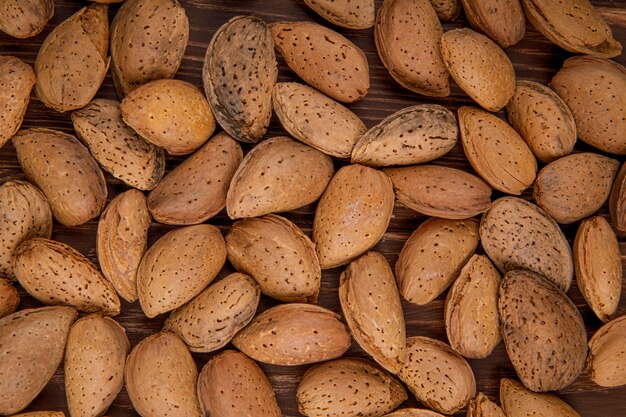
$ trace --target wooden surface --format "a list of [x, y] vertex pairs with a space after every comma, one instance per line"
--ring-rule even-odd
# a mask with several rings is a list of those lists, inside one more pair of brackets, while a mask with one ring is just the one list
[[[176, 77], [201, 87], [201, 67], [206, 48], [215, 30], [234, 15], [253, 14], [267, 21], [286, 20], [309, 20], [333, 27], [307, 8], [301, 0], [181, 0], [189, 18], [191, 30], [190, 41], [181, 68]], [[372, 30], [356, 31], [335, 28], [364, 50], [370, 65], [371, 90], [365, 98], [350, 106], [370, 128], [392, 112], [413, 104], [435, 102], [454, 110], [472, 102], [453, 82], [451, 95], [444, 99], [433, 100], [412, 93], [399, 87], [391, 78], [380, 62], [375, 49]], [[506, 51], [514, 64], [518, 78], [547, 83], [570, 54], [549, 42], [528, 23], [527, 36], [522, 42]], [[626, 388], [604, 389], [593, 384], [586, 375], [581, 375], [574, 383], [558, 395], [574, 407], [585, 417], [626, 417]], [[40, 45], [53, 27], [85, 5], [86, 1], [70, 0], [56, 0], [55, 15], [42, 33], [30, 39], [17, 40], [0, 33], [0, 53], [15, 55], [32, 65]], [[425, 335], [446, 341], [443, 319], [444, 294], [426, 307], [418, 307], [404, 302], [408, 336]], [[504, 347], [501, 343], [488, 359], [469, 361], [475, 373], [478, 389], [496, 400], [500, 377], [515, 378], [515, 373], [506, 355]], [[388, 231], [375, 249], [383, 253], [393, 266], [405, 241], [425, 217], [399, 207], [395, 212]], [[281, 367], [263, 365], [277, 394], [284, 416], [299, 416], [295, 400], [296, 387], [307, 366]], [[132, 345], [161, 329], [165, 316], [149, 319], [143, 315], [138, 303], [123, 303], [122, 314], [115, 318], [127, 329]], [[72, 245], [96, 263], [95, 240], [97, 221], [93, 221], [76, 228], [63, 227], [55, 223], [53, 238]], [[23, 127], [46, 127], [73, 133], [69, 114], [61, 114], [46, 108], [33, 95]], [[593, 1], [612, 28], [616, 38], [626, 46], [626, 2], [622, 0]], [[51, 381], [28, 410], [66, 410], [61, 366]], [[319, 304], [341, 313], [337, 296], [338, 277], [343, 268], [324, 271]], [[0, 183], [14, 179], [24, 179], [12, 146], [9, 142], [0, 151]], [[582, 313], [590, 337], [601, 323], [589, 310], [575, 284], [568, 293]], [[126, 393], [123, 389], [106, 415], [113, 417], [136, 415]], [[454, 150], [435, 163], [471, 171], [459, 142]], [[309, 233], [311, 228], [314, 206], [285, 214]], [[125, 189], [124, 185], [107, 174], [109, 200]], [[279, 57], [280, 81], [296, 81], [296, 77]], [[97, 97], [116, 98], [109, 75], [107, 77]], [[153, 223], [150, 232], [150, 244], [172, 228]], [[230, 222], [223, 212], [209, 221], [227, 232]], [[22, 297], [20, 308], [29, 308], [41, 305], [21, 291]], [[267, 137], [285, 133], [274, 117]], [[199, 369], [206, 363], [211, 354], [193, 354]], [[444, 30], [468, 25], [462, 15], [455, 23], [444, 24]], [[262, 296], [260, 311], [276, 304], [274, 300]], [[168, 172], [181, 161], [182, 157], [168, 157]], [[354, 342], [349, 355], [365, 356]], [[626, 314], [626, 297], [622, 297], [618, 314]], [[563, 228], [566, 235], [572, 239], [576, 225]], [[626, 239], [620, 242], [623, 259], [626, 254]], [[226, 265], [220, 277], [232, 272], [232, 266]], [[412, 398], [403, 406], [417, 406], [416, 400]], [[623, 55], [615, 60], [626, 65], [626, 59]], [[579, 142], [577, 150], [591, 149]], [[112, 6], [110, 12], [111, 18], [119, 6]], [[605, 206], [600, 214], [608, 216]]]

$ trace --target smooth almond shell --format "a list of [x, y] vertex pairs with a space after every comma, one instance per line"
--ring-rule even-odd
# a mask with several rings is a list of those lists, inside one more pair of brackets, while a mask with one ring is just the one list
[[516, 381], [502, 378], [500, 382], [500, 403], [507, 417], [526, 417], [538, 415], [543, 415], [548, 411], [550, 417], [582, 417], [575, 410], [557, 397], [553, 395], [536, 393], [527, 389], [520, 383]]
[[471, 26], [477, 30], [486, 34], [503, 48], [505, 48], [516, 44], [523, 39], [526, 31], [526, 22], [525, 17], [520, 0], [462, 0], [463, 8]]
[[589, 342], [588, 370], [591, 378], [597, 385], [604, 387], [614, 387], [626, 385], [626, 353], [623, 348], [626, 344], [626, 316], [622, 316], [603, 325], [593, 336]]
[[18, 38], [27, 38], [36, 35], [42, 31], [46, 24], [53, 15], [54, 11], [54, 0], [5, 0], [0, 7], [0, 30], [11, 36]]
[[0, 319], [8, 315], [13, 313], [17, 308], [19, 304], [20, 300], [18, 290], [5, 279], [0, 277]]
[[308, 6], [322, 17], [332, 23], [339, 26], [351, 29], [366, 29], [374, 26], [375, 10], [375, 0], [304, 0]]
[[[23, 121], [30, 98], [31, 91], [36, 82], [36, 78], [32, 67], [15, 57], [4, 55], [0, 57], [0, 122], [0, 148], [17, 132]], [[0, 5], [0, 29], [1, 31], [2, 7], [5, 5]]]
[[490, 401], [488, 397], [482, 393], [478, 393], [476, 397], [470, 401], [467, 411], [466, 417], [506, 417], [502, 409], [498, 405], [491, 401]]
[[459, 15], [461, 11], [461, 0], [429, 0], [432, 6], [436, 12], [439, 18], [444, 21], [454, 21]]
[[395, 266], [396, 277], [401, 294], [407, 301], [419, 305], [426, 305], [440, 295], [454, 280], [462, 268], [472, 255], [478, 244], [478, 222], [473, 219], [461, 220], [454, 220], [431, 218], [421, 224], [404, 244]]
[[257, 361], [270, 364], [292, 366], [325, 361], [339, 357], [350, 347], [351, 341], [348, 329], [340, 320], [340, 316], [322, 307], [306, 304], [291, 303], [282, 304], [265, 311], [254, 318], [252, 322], [237, 334], [232, 341], [233, 345], [247, 355]]
[[626, 233], [626, 164], [622, 164], [622, 165], [613, 183], [609, 199], [609, 208], [612, 223], [619, 233]]
[[425, 409], [409, 408], [404, 409], [400, 409], [391, 413], [383, 415], [383, 417], [443, 417], [443, 415], [434, 411]]

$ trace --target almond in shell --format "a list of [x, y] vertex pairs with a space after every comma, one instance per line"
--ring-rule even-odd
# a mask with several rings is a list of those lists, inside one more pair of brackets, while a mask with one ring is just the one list
[[[24, 118], [30, 98], [31, 91], [36, 81], [34, 72], [30, 65], [26, 64], [18, 58], [11, 56], [2, 55], [0, 58], [0, 148], [15, 134], [20, 127]], [[0, 14], [3, 6], [0, 4]]]
[[17, 289], [12, 285], [4, 278], [0, 277], [0, 319], [8, 315], [13, 313], [17, 308], [19, 304], [20, 300], [19, 294]]
[[626, 164], [623, 163], [613, 183], [609, 199], [609, 207], [611, 219], [614, 227], [621, 233], [626, 233]]
[[622, 316], [605, 324], [594, 334], [589, 342], [589, 348], [590, 352], [587, 360], [589, 373], [592, 380], [601, 387], [614, 387], [626, 385], [626, 353], [623, 348], [626, 344], [626, 316]]
[[498, 405], [491, 401], [489, 399], [486, 395], [482, 393], [478, 393], [476, 397], [470, 401], [467, 412], [466, 417], [506, 417], [502, 409]]
[[500, 403], [507, 417], [523, 417], [543, 415], [547, 412], [549, 412], [550, 417], [582, 417], [577, 412], [563, 401], [554, 395], [537, 393], [529, 390], [517, 381], [502, 378], [500, 382]]
[[12, 416], [13, 417], [65, 417], [65, 416], [64, 412], [60, 411], [35, 411], [33, 412], [29, 412], [17, 414]]
[[475, 29], [484, 33], [504, 48], [514, 45], [523, 39], [526, 31], [526, 22], [525, 17], [520, 0], [462, 0], [463, 8], [470, 23]]
[[304, 0], [308, 6], [322, 17], [332, 23], [339, 26], [351, 29], [366, 29], [374, 26], [375, 10], [375, 0]]
[[382, 417], [444, 417], [443, 415], [434, 411], [425, 409], [409, 408], [404, 409], [400, 409], [388, 414], [386, 414]]
[[439, 18], [444, 21], [454, 21], [459, 15], [461, 11], [461, 0], [430, 0], [430, 4], [431, 3]]
[[11, 36], [18, 38], [27, 38], [36, 35], [41, 32], [54, 13], [54, 0], [4, 0], [0, 6], [0, 30]]

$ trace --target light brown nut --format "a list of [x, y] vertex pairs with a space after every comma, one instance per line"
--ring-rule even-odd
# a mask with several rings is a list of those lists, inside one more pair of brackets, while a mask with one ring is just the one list
[[391, 181], [383, 172], [360, 165], [349, 165], [340, 169], [334, 176], [320, 200], [315, 213], [313, 228], [313, 238], [321, 268], [327, 269], [346, 264], [373, 247], [383, 236], [390, 222], [394, 203], [393, 187]]
[[525, 269], [539, 274], [549, 279], [565, 292], [569, 289], [574, 273], [572, 253], [569, 245], [557, 223], [539, 207], [527, 201], [512, 197], [503, 197], [493, 202], [491, 210], [484, 214], [480, 226], [480, 235], [482, 246], [486, 253], [502, 273], [517, 269]]
[[425, 409], [409, 408], [404, 409], [400, 409], [388, 414], [386, 414], [382, 417], [445, 417], [441, 414], [430, 410]]
[[197, 151], [164, 177], [149, 195], [147, 201], [150, 212], [157, 221], [164, 224], [187, 225], [202, 223], [218, 214], [226, 205], [226, 197], [231, 180], [243, 157], [243, 153], [240, 146], [234, 139], [224, 132], [220, 132], [212, 138]]
[[165, 415], [172, 417], [199, 417], [203, 416], [199, 403], [196, 390], [196, 381], [198, 374], [195, 362], [183, 342], [174, 333], [160, 332], [144, 339], [133, 348], [127, 360], [125, 370], [125, 383], [128, 394], [134, 408], [142, 417], [161, 417]]
[[111, 25], [111, 73], [118, 96], [122, 98], [136, 88], [141, 85], [154, 80], [173, 78], [179, 67], [186, 49], [189, 37], [189, 25], [185, 10], [180, 4], [178, 0], [135, 0], [125, 2], [116, 13]]
[[99, 264], [104, 276], [110, 281], [119, 295], [129, 302], [134, 302], [137, 298], [137, 272], [141, 261], [147, 249], [148, 231], [151, 220], [146, 204], [146, 198], [140, 191], [131, 189], [116, 196], [102, 214], [98, 224], [96, 248]]
[[15, 250], [23, 241], [32, 237], [39, 237], [50, 238], [52, 231], [52, 213], [48, 202], [43, 194], [39, 189], [27, 182], [21, 181], [8, 181], [0, 185], [0, 274], [9, 278], [13, 278], [13, 254]]
[[326, 20], [334, 24], [345, 28], [356, 29], [366, 29], [374, 26], [375, 12], [375, 0], [305, 0], [305, 3], [313, 10]]
[[446, 414], [453, 414], [466, 406], [476, 393], [476, 385], [473, 372], [466, 360], [455, 352], [446, 343], [426, 337], [409, 337], [407, 341], [407, 351], [408, 357], [405, 365], [398, 375], [401, 380], [406, 384], [420, 402], [436, 411]]
[[566, 103], [551, 89], [541, 84], [531, 81], [522, 80], [517, 82], [517, 86], [514, 95], [506, 107], [509, 122], [520, 135], [528, 145], [534, 154], [541, 162], [548, 163], [571, 153], [576, 142], [576, 127], [573, 115]]
[[468, 358], [479, 359], [488, 357], [500, 342], [500, 321], [498, 311], [498, 292], [500, 284], [500, 274], [486, 256], [474, 255], [463, 268], [453, 284], [446, 298], [444, 316], [447, 336], [452, 348], [463, 356]]
[[234, 223], [226, 237], [226, 242], [229, 262], [238, 270], [251, 276], [258, 282], [262, 292], [269, 296], [285, 302], [315, 303], [319, 294], [321, 281], [321, 271], [314, 244], [293, 222], [274, 214], [261, 217], [242, 220]]
[[436, 165], [419, 165], [410, 167], [385, 169], [384, 171], [393, 182], [397, 203], [423, 214], [450, 219], [463, 219], [475, 216], [488, 210], [491, 205], [491, 187], [478, 177], [457, 169]]
[[459, 220], [451, 220], [435, 218], [430, 218], [419, 226], [405, 243], [395, 266], [396, 277], [401, 294], [407, 301], [419, 305], [426, 305], [440, 295], [454, 280], [462, 268], [472, 255], [478, 244], [478, 223], [475, 219]]
[[35, 309], [22, 310], [0, 319], [0, 357], [4, 358], [0, 362], [0, 414], [9, 415], [19, 412], [31, 403], [52, 377], [62, 360], [68, 333], [71, 325], [77, 317], [76, 309], [69, 307], [44, 307]]
[[577, 221], [593, 214], [600, 209], [609, 196], [612, 184], [619, 167], [619, 161], [594, 153], [577, 153], [557, 160], [544, 167], [537, 176], [534, 188], [533, 196], [538, 205], [542, 208], [558, 223], [567, 224]]
[[564, 63], [562, 68], [553, 78], [550, 83], [550, 87], [565, 101], [573, 114], [579, 139], [603, 151], [620, 155], [626, 155], [626, 116], [626, 69], [621, 65], [611, 60], [590, 56], [578, 56], [567, 59]]
[[172, 230], [162, 237], [148, 249], [141, 262], [137, 274], [137, 288], [138, 296], [142, 309], [147, 317], [151, 318], [179, 307], [191, 300], [210, 284], [220, 271], [226, 260], [226, 249], [224, 240], [218, 228], [207, 224], [201, 224]]
[[216, 119], [225, 131], [239, 141], [254, 143], [259, 141], [267, 130], [272, 114], [272, 105], [271, 96], [273, 87], [276, 82], [278, 71], [272, 36], [265, 22], [253, 16], [238, 16], [221, 26], [214, 35], [207, 49], [204, 60], [203, 73], [204, 89]]
[[370, 417], [379, 416], [392, 410], [407, 399], [407, 394], [400, 382], [373, 362], [358, 358], [343, 358], [311, 367], [304, 375], [297, 389], [296, 397], [299, 413], [309, 417], [326, 417], [330, 415], [350, 417], [363, 416]]
[[626, 344], [626, 316], [622, 316], [605, 324], [594, 334], [589, 342], [589, 346], [590, 352], [587, 360], [589, 372], [592, 380], [597, 384], [603, 387], [614, 387], [626, 385], [626, 353], [623, 348]]
[[13, 417], [65, 417], [65, 414], [61, 411], [36, 411], [32, 412], [29, 412], [17, 414], [12, 416]]
[[464, 152], [475, 171], [495, 189], [510, 194], [519, 195], [535, 181], [537, 169], [537, 162], [530, 148], [513, 128], [495, 115], [473, 107], [461, 107], [458, 112], [461, 136]]
[[98, 216], [106, 205], [107, 189], [103, 173], [95, 160], [88, 151], [74, 136], [50, 129], [28, 129], [18, 132], [12, 139], [21, 168], [28, 179], [40, 188], [47, 199], [55, 219], [60, 223], [66, 226], [78, 226]]
[[373, 357], [379, 364], [392, 373], [397, 373], [402, 367], [406, 358], [405, 352], [406, 338], [405, 324], [400, 296], [393, 273], [386, 259], [379, 252], [369, 252], [360, 258], [352, 262], [341, 275], [339, 289], [339, 297], [344, 316], [353, 336], [361, 348]]
[[72, 417], [98, 417], [105, 413], [123, 386], [124, 378], [124, 368], [127, 356], [130, 349], [130, 344], [124, 328], [111, 318], [98, 315], [91, 315], [82, 318], [73, 325], [68, 335], [64, 365], [64, 371], [65, 389], [69, 411]]
[[269, 25], [276, 48], [283, 56], [290, 68], [308, 84], [325, 94], [337, 100], [350, 103], [359, 100], [367, 94], [370, 86], [368, 62], [363, 51], [345, 37], [330, 29], [312, 22], [276, 22]]
[[18, 38], [27, 38], [36, 35], [41, 32], [54, 13], [54, 0], [4, 0], [0, 5], [0, 30], [11, 36]]
[[220, 349], [230, 342], [234, 335], [251, 321], [257, 309], [260, 297], [259, 287], [253, 279], [246, 275], [238, 273], [233, 273], [212, 285], [186, 304], [173, 311], [164, 324], [164, 330], [170, 331], [178, 335], [192, 352], [210, 352]]
[[348, 329], [340, 320], [340, 316], [322, 307], [308, 304], [289, 303], [276, 306], [267, 310], [255, 317], [251, 323], [237, 334], [232, 340], [233, 345], [247, 355], [257, 361], [270, 364], [292, 366], [325, 361], [339, 357], [350, 347], [351, 341]]
[[499, 110], [507, 104], [515, 92], [515, 75], [512, 63], [502, 49], [487, 37], [467, 28], [449, 30], [441, 37], [440, 44], [444, 62], [451, 75], [464, 92], [485, 109], [494, 112]]
[[106, 75], [110, 60], [107, 55], [109, 44], [108, 10], [107, 5], [99, 4], [93, 4], [81, 10], [56, 26], [44, 41], [36, 58], [34, 68], [37, 78], [35, 88], [38, 97], [45, 105], [60, 112], [78, 109], [88, 104], [96, 94]]
[[17, 289], [12, 285], [4, 278], [0, 277], [0, 319], [8, 315], [13, 313], [17, 308], [19, 304], [20, 300], [19, 294]]
[[[36, 81], [36, 77], [32, 68], [18, 58], [11, 56], [2, 55], [0, 58], [0, 148], [17, 132], [21, 125], [25, 115], [30, 98], [31, 91]], [[0, 15], [2, 6], [4, 5], [0, 5]]]
[[550, 417], [582, 417], [575, 410], [557, 397], [553, 395], [536, 393], [527, 389], [519, 382], [512, 380], [503, 378], [500, 382], [500, 402], [503, 410], [507, 417], [526, 417], [538, 415], [544, 415], [548, 411]]
[[491, 401], [489, 399], [486, 395], [482, 393], [478, 393], [476, 397], [470, 401], [467, 411], [466, 417], [506, 417], [502, 409], [498, 405]]
[[455, 146], [459, 133], [456, 119], [453, 113], [440, 105], [430, 104], [422, 104], [403, 109], [389, 116], [365, 133], [356, 144], [352, 152], [352, 163], [359, 163], [372, 166], [407, 165], [417, 164], [431, 161], [444, 155]]
[[462, 0], [463, 8], [470, 24], [475, 29], [486, 34], [503, 48], [505, 48], [516, 44], [524, 38], [526, 30], [526, 22], [525, 17], [520, 0]]
[[273, 108], [285, 130], [296, 139], [329, 155], [341, 158], [349, 158], [356, 143], [367, 130], [365, 125], [358, 116], [344, 106], [314, 89], [305, 85], [297, 83], [277, 83], [274, 87], [272, 95], [273, 101]]
[[226, 350], [211, 358], [203, 368], [198, 379], [198, 396], [203, 413], [212, 417], [241, 417], [242, 415], [258, 417], [281, 417], [282, 413], [279, 407], [272, 387], [267, 377], [256, 363], [242, 353], [231, 350]]
[[128, 185], [141, 190], [151, 190], [157, 185], [163, 176], [165, 169], [165, 160], [163, 150], [140, 137], [136, 132], [124, 123], [120, 108], [120, 103], [114, 100], [94, 99], [90, 104], [72, 113], [73, 126], [79, 139], [88, 147], [91, 153], [104, 169]]
[[459, 15], [461, 11], [461, 4], [460, 0], [430, 0], [430, 4], [431, 3], [439, 18], [444, 21], [454, 21]]
[[609, 58], [620, 55], [622, 48], [620, 42], [614, 39], [610, 28], [589, 0], [570, 0], [566, 2], [555, 0], [522, 0], [527, 17], [534, 27], [555, 44], [571, 52], [599, 55]]
[[440, 21], [428, 0], [387, 0], [380, 6], [377, 17], [374, 36], [378, 53], [383, 63], [393, 78], [402, 86], [417, 93], [433, 97], [447, 97], [450, 93], [449, 76], [442, 58], [439, 42], [443, 33]]
[[319, 199], [334, 173], [333, 163], [329, 156], [315, 149], [286, 137], [281, 136], [266, 140], [253, 148], [244, 158], [232, 178], [226, 200], [226, 209], [230, 219], [256, 217], [271, 213], [290, 211], [314, 202]]
[[609, 207], [611, 219], [614, 227], [621, 233], [626, 233], [626, 164], [623, 163], [613, 183], [609, 200]]
[[23, 242], [16, 250], [14, 254], [14, 269], [15, 275], [22, 286], [30, 295], [45, 304], [52, 305], [70, 305], [83, 312], [99, 312], [109, 315], [116, 315], [120, 313], [120, 301], [111, 283], [104, 278], [96, 267], [84, 256], [79, 252], [66, 244], [42, 238], [33, 238]]

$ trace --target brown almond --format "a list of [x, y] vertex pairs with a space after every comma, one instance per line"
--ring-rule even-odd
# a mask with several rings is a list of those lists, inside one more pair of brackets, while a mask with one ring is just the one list
[[322, 270], [327, 269], [348, 263], [374, 246], [383, 236], [390, 222], [394, 203], [393, 187], [391, 181], [383, 172], [360, 165], [349, 165], [340, 169], [334, 176], [320, 200], [315, 213], [313, 228], [313, 239]]
[[461, 0], [430, 0], [430, 4], [431, 3], [439, 18], [444, 21], [454, 21], [459, 15], [461, 11]]
[[384, 170], [393, 182], [397, 203], [423, 214], [433, 216], [450, 219], [466, 219], [487, 211], [491, 205], [491, 187], [478, 177], [457, 169], [435, 165], [421, 165], [412, 167], [398, 168], [392, 168]]
[[516, 44], [524, 38], [526, 30], [526, 22], [525, 17], [520, 0], [462, 0], [463, 8], [471, 26], [477, 30], [484, 33], [492, 39], [503, 48], [505, 48]]
[[404, 409], [400, 409], [388, 414], [386, 414], [382, 417], [444, 417], [443, 415], [434, 411], [423, 409], [411, 408], [411, 409], [408, 408]]
[[259, 141], [267, 130], [272, 114], [272, 105], [271, 96], [273, 87], [276, 82], [278, 71], [272, 36], [265, 22], [253, 16], [239, 16], [232, 19], [219, 28], [215, 33], [206, 51], [203, 68], [203, 84], [209, 103], [218, 122], [233, 138], [243, 142], [255, 143]]
[[400, 372], [405, 360], [406, 331], [401, 301], [394, 275], [386, 259], [379, 252], [369, 252], [360, 258], [352, 262], [341, 275], [339, 289], [339, 297], [344, 316], [353, 336], [361, 348], [373, 357], [379, 364], [392, 373]]
[[355, 146], [352, 152], [352, 163], [359, 163], [372, 166], [407, 165], [417, 164], [431, 161], [448, 153], [455, 145], [459, 134], [456, 119], [452, 112], [441, 106], [433, 104], [422, 104], [403, 109], [389, 116], [362, 136]]
[[495, 115], [473, 107], [462, 107], [458, 110], [458, 114], [463, 150], [471, 165], [477, 173], [495, 189], [510, 194], [519, 195], [535, 181], [537, 169], [537, 162], [530, 148], [513, 128]]
[[266, 140], [256, 146], [246, 155], [232, 178], [226, 200], [227, 213], [231, 219], [256, 217], [271, 213], [290, 211], [314, 202], [322, 195], [334, 172], [333, 164], [330, 157], [319, 151], [289, 138], [281, 136]]
[[226, 350], [211, 358], [203, 368], [198, 379], [198, 396], [203, 413], [212, 417], [240, 417], [244, 415], [258, 417], [281, 417], [282, 413], [278, 405], [275, 394], [269, 380], [260, 367], [252, 360], [242, 353], [231, 350]]
[[448, 72], [443, 61], [439, 43], [443, 32], [439, 19], [429, 0], [387, 0], [380, 6], [377, 17], [374, 36], [377, 50], [382, 61], [392, 77], [402, 86], [414, 92], [433, 97], [445, 97], [450, 94], [449, 77]]
[[612, 184], [619, 167], [619, 161], [594, 153], [578, 153], [564, 157], [545, 166], [538, 174], [535, 182], [533, 196], [538, 205], [546, 211], [553, 219], [562, 224], [569, 224], [591, 215], [599, 210], [609, 196]]
[[354, 29], [366, 29], [374, 26], [375, 10], [375, 0], [305, 0], [305, 3], [313, 10], [326, 20], [334, 24], [345, 28]]
[[520, 135], [528, 145], [534, 154], [540, 162], [548, 163], [571, 153], [576, 142], [576, 127], [573, 115], [566, 103], [551, 89], [541, 84], [531, 81], [522, 80], [517, 82], [515, 94], [506, 106], [509, 122]]
[[4, 0], [0, 6], [0, 30], [11, 36], [18, 38], [27, 38], [36, 35], [41, 32], [54, 13], [54, 0]]
[[0, 415], [11, 415], [20, 411], [29, 405], [41, 391], [52, 377], [62, 360], [68, 333], [72, 324], [77, 317], [76, 309], [69, 307], [45, 307], [41, 308], [22, 310], [0, 319], [0, 355], [3, 359], [0, 363]]
[[273, 101], [273, 108], [285, 130], [296, 139], [329, 155], [341, 158], [350, 158], [354, 146], [367, 129], [365, 125], [357, 115], [339, 103], [314, 89], [305, 85], [297, 83], [277, 83], [274, 87], [272, 95]]
[[474, 252], [478, 244], [478, 222], [473, 219], [461, 220], [451, 220], [435, 218], [430, 218], [419, 226], [405, 243], [394, 267], [401, 295], [408, 301], [418, 305], [426, 305], [440, 295], [454, 280]]
[[151, 318], [179, 307], [191, 300], [210, 284], [220, 271], [226, 260], [226, 249], [224, 240], [218, 228], [207, 224], [201, 224], [172, 230], [162, 237], [148, 249], [141, 262], [137, 274], [137, 288], [138, 296], [142, 309], [147, 317]]
[[527, 389], [519, 382], [512, 380], [503, 378], [500, 382], [500, 402], [503, 410], [507, 417], [525, 417], [543, 415], [547, 412], [549, 412], [550, 417], [582, 417], [575, 410], [557, 397], [553, 395], [536, 393]]
[[164, 177], [149, 195], [147, 201], [150, 212], [157, 221], [164, 224], [184, 225], [199, 224], [215, 216], [226, 206], [226, 197], [231, 180], [243, 157], [243, 153], [240, 146], [234, 139], [224, 132], [220, 132], [212, 138], [191, 156], [184, 161]]
[[12, 416], [13, 417], [65, 417], [65, 414], [61, 411], [37, 411], [33, 412], [29, 412], [17, 414]]
[[132, 187], [142, 190], [151, 190], [157, 185], [163, 176], [165, 169], [165, 160], [163, 150], [140, 137], [136, 132], [123, 122], [119, 102], [113, 100], [95, 99], [85, 107], [72, 113], [73, 126], [79, 139], [87, 146], [94, 157], [107, 172]]
[[601, 387], [614, 387], [626, 385], [626, 353], [623, 348], [626, 344], [626, 316], [622, 316], [605, 324], [594, 334], [589, 342], [589, 346], [590, 352], [587, 360], [589, 373], [592, 380]]
[[13, 313], [17, 308], [19, 304], [20, 300], [19, 294], [17, 289], [12, 285], [4, 278], [0, 277], [0, 319], [8, 315]]
[[325, 94], [337, 100], [350, 103], [359, 100], [367, 94], [370, 86], [368, 62], [363, 51], [345, 37], [334, 31], [318, 24], [311, 22], [274, 22], [270, 26], [276, 49], [281, 53], [289, 67], [308, 84]]
[[275, 215], [268, 215], [261, 217], [242, 220], [234, 223], [226, 237], [226, 242], [229, 262], [238, 270], [250, 275], [258, 282], [262, 292], [269, 296], [285, 302], [315, 303], [319, 294], [321, 281], [321, 271], [314, 244], [294, 223], [282, 217]]
[[482, 393], [478, 393], [476, 397], [470, 401], [467, 412], [466, 417], [506, 417], [502, 409], [498, 405], [491, 401], [489, 399], [486, 395]]
[[106, 205], [107, 189], [103, 173], [95, 160], [88, 151], [74, 136], [50, 129], [27, 129], [19, 132], [14, 136], [12, 141], [16, 151], [18, 160], [24, 173], [29, 180], [39, 187], [48, 200], [55, 219], [65, 226], [78, 226], [98, 216]]
[[487, 37], [467, 28], [449, 30], [441, 37], [440, 44], [444, 62], [451, 75], [464, 92], [485, 109], [494, 112], [499, 110], [507, 104], [515, 92], [515, 75], [512, 63], [502, 49]]
[[308, 417], [347, 416], [379, 416], [392, 410], [407, 399], [407, 394], [400, 382], [386, 372], [376, 364], [368, 360], [357, 358], [343, 358], [311, 367], [304, 375], [297, 389], [296, 398], [299, 412]]
[[249, 323], [256, 312], [260, 297], [260, 289], [256, 282], [248, 276], [240, 273], [233, 273], [212, 285], [186, 304], [173, 311], [164, 324], [164, 330], [170, 331], [178, 335], [185, 343], [192, 352], [209, 352], [217, 350], [228, 344], [235, 334]]
[[351, 341], [348, 329], [340, 320], [340, 316], [322, 307], [308, 304], [291, 303], [276, 306], [267, 310], [255, 317], [251, 323], [237, 334], [232, 340], [233, 345], [247, 355], [257, 361], [277, 365], [293, 366], [330, 360], [341, 356], [350, 347]]
[[99, 264], [105, 277], [110, 281], [120, 296], [129, 302], [134, 302], [137, 298], [137, 272], [141, 261], [147, 249], [148, 231], [151, 220], [146, 204], [146, 198], [140, 191], [131, 189], [115, 197], [104, 211], [98, 223], [96, 248]]
[[613, 183], [609, 200], [609, 207], [611, 219], [614, 227], [621, 233], [626, 233], [626, 164], [623, 163]]
[[464, 358], [457, 354], [445, 343], [426, 337], [409, 337], [407, 341], [407, 351], [408, 357], [405, 365], [398, 375], [401, 380], [406, 384], [420, 402], [436, 411], [446, 414], [453, 414], [466, 406], [476, 393], [476, 384], [472, 369]]
[[[1, 55], [0, 61], [0, 148], [17, 132], [23, 121], [30, 98], [31, 91], [36, 81], [35, 75], [31, 66], [25, 63], [18, 58], [11, 56]], [[0, 4], [0, 16], [2, 12], [1, 8], [5, 6]]]

